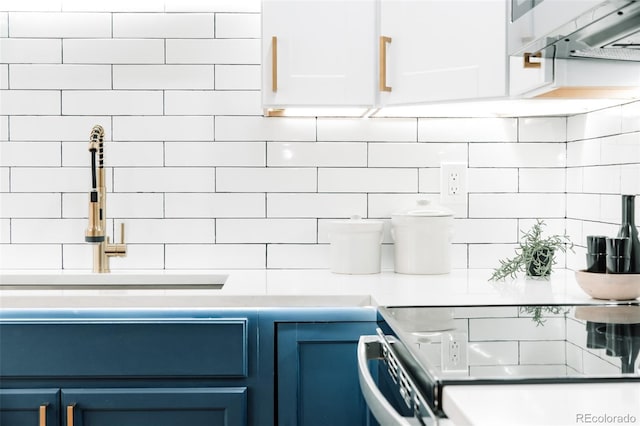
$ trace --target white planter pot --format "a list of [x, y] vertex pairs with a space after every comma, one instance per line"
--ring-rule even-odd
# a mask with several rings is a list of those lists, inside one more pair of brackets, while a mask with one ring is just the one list
[[417, 208], [392, 215], [392, 226], [391, 233], [395, 243], [394, 250], [395, 272], [406, 274], [445, 274], [451, 271], [451, 242], [453, 230], [453, 213], [440, 207], [431, 207], [427, 201], [419, 200]]
[[380, 272], [381, 264], [381, 245], [383, 237], [383, 221], [366, 221], [356, 216], [349, 220], [329, 222], [330, 260], [330, 268], [332, 272], [344, 274], [374, 274]]

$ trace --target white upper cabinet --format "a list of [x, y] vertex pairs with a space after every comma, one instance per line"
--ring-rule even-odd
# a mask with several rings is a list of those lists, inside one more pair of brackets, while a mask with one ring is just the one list
[[506, 1], [499, 0], [380, 0], [381, 11], [380, 16], [381, 36], [390, 38], [391, 42], [386, 43], [386, 84], [391, 90], [382, 92], [380, 98], [381, 106], [421, 103], [426, 102], [500, 97], [506, 95], [507, 68], [506, 43]]
[[277, 108], [307, 106], [360, 106], [370, 109], [375, 103], [375, 91], [377, 71], [376, 48], [376, 4], [374, 0], [262, 0], [262, 85], [263, 107], [268, 108]]
[[278, 108], [305, 106], [363, 106], [369, 108], [430, 102], [500, 97], [507, 95], [506, 0], [262, 0], [262, 55], [263, 107]]

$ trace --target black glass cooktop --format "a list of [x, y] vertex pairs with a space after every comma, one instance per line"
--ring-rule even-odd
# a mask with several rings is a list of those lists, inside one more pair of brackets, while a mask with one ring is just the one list
[[577, 382], [606, 380], [613, 381], [640, 380], [640, 365], [638, 358], [640, 347], [640, 304], [634, 303], [614, 305], [477, 306], [437, 307], [388, 307], [379, 309], [382, 317], [402, 344], [397, 346], [399, 356], [409, 365], [416, 380], [437, 410], [442, 386], [460, 384]]

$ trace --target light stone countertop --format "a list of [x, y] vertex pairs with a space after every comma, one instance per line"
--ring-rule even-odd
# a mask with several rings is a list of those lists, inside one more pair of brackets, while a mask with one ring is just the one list
[[[371, 275], [348, 275], [334, 274], [327, 270], [232, 270], [192, 271], [147, 271], [113, 272], [114, 275], [136, 274], [151, 279], [157, 275], [223, 274], [229, 275], [222, 289], [116, 289], [102, 290], [54, 289], [42, 290], [8, 289], [0, 290], [0, 309], [17, 308], [193, 308], [242, 307], [312, 307], [478, 305], [579, 303], [605, 303], [591, 298], [578, 287], [572, 270], [555, 270], [550, 280], [519, 279], [494, 282], [488, 281], [491, 269], [455, 269], [444, 275], [403, 275], [388, 271]], [[17, 275], [26, 274], [47, 276], [53, 275], [60, 281], [62, 277], [88, 273], [84, 271], [4, 271], [0, 273], [0, 282], [7, 283]]]

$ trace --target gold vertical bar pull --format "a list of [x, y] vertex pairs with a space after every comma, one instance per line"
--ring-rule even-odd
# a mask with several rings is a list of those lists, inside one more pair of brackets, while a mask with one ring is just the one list
[[67, 408], [67, 426], [74, 426], [74, 405], [68, 405]]
[[392, 37], [380, 36], [379, 49], [379, 90], [383, 92], [391, 92], [392, 88], [389, 86], [387, 86], [387, 44], [392, 42]]
[[44, 405], [40, 405], [39, 410], [39, 426], [46, 426], [46, 404], [42, 404]]
[[272, 35], [271, 45], [272, 43], [272, 91], [277, 93], [277, 76], [278, 72], [277, 61], [278, 61], [277, 54], [277, 37]]
[[531, 58], [541, 58], [543, 53], [539, 52], [534, 53], [526, 52], [525, 52], [523, 57], [524, 61], [524, 65], [523, 63], [524, 68], [531, 68], [535, 69], [537, 68], [541, 68], [541, 62], [533, 62], [532, 63]]

